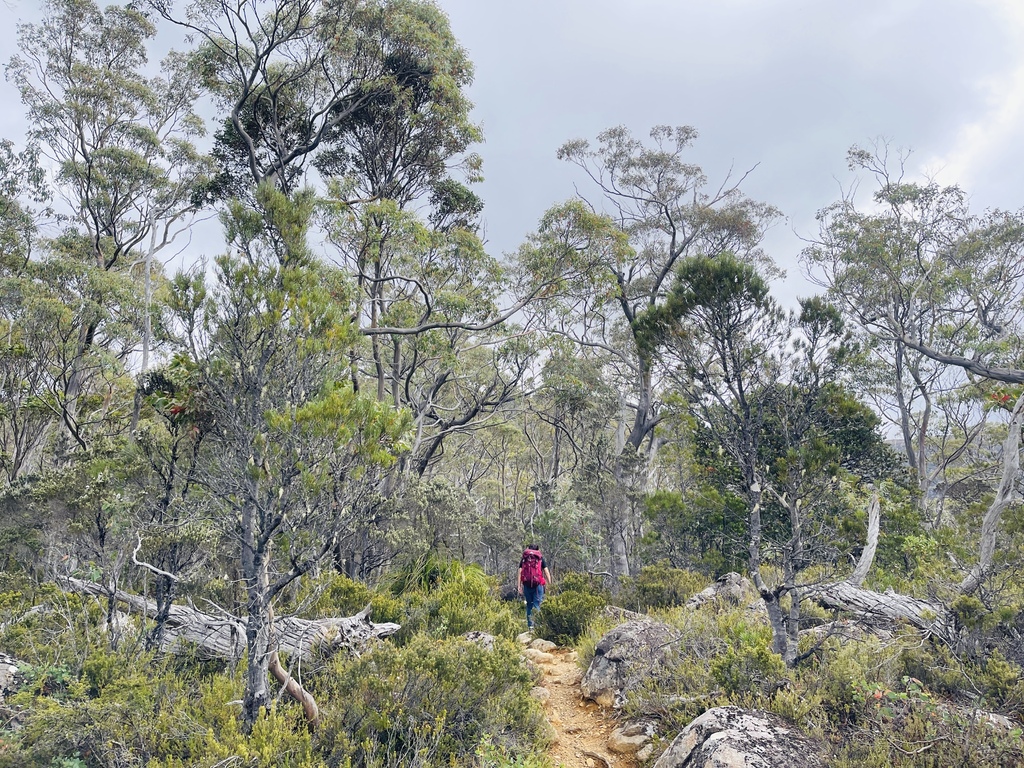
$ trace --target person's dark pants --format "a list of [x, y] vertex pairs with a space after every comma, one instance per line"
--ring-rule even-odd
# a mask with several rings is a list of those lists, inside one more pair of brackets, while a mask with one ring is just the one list
[[539, 608], [544, 596], [544, 586], [540, 585], [533, 587], [523, 584], [523, 595], [526, 601], [526, 615], [528, 627], [532, 629], [533, 625], [532, 613], [535, 609]]

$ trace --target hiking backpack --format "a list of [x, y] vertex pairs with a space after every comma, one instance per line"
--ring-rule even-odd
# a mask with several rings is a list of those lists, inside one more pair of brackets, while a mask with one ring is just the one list
[[543, 583], [542, 570], [542, 554], [539, 550], [526, 549], [523, 553], [521, 561], [522, 573], [522, 584], [528, 587], [537, 587]]

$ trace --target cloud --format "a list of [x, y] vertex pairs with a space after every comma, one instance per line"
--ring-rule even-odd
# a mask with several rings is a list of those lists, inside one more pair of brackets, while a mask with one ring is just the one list
[[953, 145], [949, 150], [929, 157], [924, 165], [931, 175], [942, 184], [959, 184], [969, 189], [985, 182], [1000, 164], [1005, 163], [1008, 151], [1018, 143], [1020, 135], [1024, 132], [1024, 5], [1018, 0], [983, 0], [983, 4], [991, 9], [1003, 24], [1003, 33], [1015, 42], [1016, 60], [1013, 66], [990, 75], [980, 80], [977, 87], [984, 93], [985, 108], [982, 114], [967, 122], [957, 132]]

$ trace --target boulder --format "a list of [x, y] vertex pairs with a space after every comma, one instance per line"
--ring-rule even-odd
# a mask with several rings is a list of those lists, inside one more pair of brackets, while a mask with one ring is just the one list
[[643, 720], [628, 723], [616, 729], [610, 734], [607, 746], [608, 750], [614, 753], [624, 755], [637, 754], [651, 742], [656, 731], [656, 726], [653, 721]]
[[654, 768], [791, 768], [825, 768], [828, 761], [823, 746], [805, 736], [795, 728], [771, 713], [726, 706], [709, 710], [689, 724], [676, 738], [655, 764]]
[[15, 692], [25, 684], [26, 680], [20, 669], [20, 664], [17, 659], [4, 653], [0, 653], [0, 704], [4, 701], [7, 696]]
[[529, 647], [522, 650], [522, 654], [524, 657], [536, 664], [550, 664], [555, 661], [555, 657], [551, 654]]
[[493, 651], [495, 646], [496, 640], [495, 636], [482, 631], [471, 631], [463, 635], [466, 639], [478, 645], [485, 650], [489, 651]]
[[529, 647], [536, 650], [546, 653], [549, 653], [557, 648], [556, 644], [547, 640], [538, 638], [529, 643]]
[[695, 609], [713, 600], [723, 600], [738, 605], [747, 597], [753, 598], [755, 593], [752, 585], [749, 580], [737, 573], [731, 572], [724, 575], [700, 592], [694, 595], [686, 602], [685, 607]]
[[657, 674], [674, 652], [673, 644], [678, 638], [678, 632], [669, 625], [645, 619], [625, 623], [608, 632], [596, 646], [594, 658], [581, 682], [583, 695], [603, 706], [618, 707], [624, 702], [626, 693], [643, 679]]
[[641, 619], [646, 618], [646, 614], [636, 612], [618, 606], [606, 605], [600, 612], [600, 616], [621, 622]]

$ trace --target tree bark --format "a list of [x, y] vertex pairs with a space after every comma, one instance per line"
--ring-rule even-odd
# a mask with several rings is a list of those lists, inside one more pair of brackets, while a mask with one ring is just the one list
[[[298, 656], [305, 660], [326, 656], [342, 651], [358, 654], [374, 640], [390, 636], [400, 629], [400, 625], [392, 623], [374, 623], [369, 620], [370, 611], [368, 607], [351, 617], [335, 617], [313, 620], [290, 617], [277, 618], [274, 622], [275, 649]], [[190, 606], [172, 605], [169, 610], [161, 643], [161, 649], [171, 652], [183, 651], [188, 643], [197, 646], [209, 657], [235, 661], [241, 660], [246, 649], [246, 622], [226, 613], [219, 615], [204, 613]], [[154, 620], [158, 611], [156, 603], [143, 597], [114, 589], [113, 597], [134, 611]], [[69, 578], [62, 581], [62, 585], [74, 592], [101, 597], [111, 596], [110, 590], [100, 584]]]
[[889, 626], [898, 621], [902, 621], [949, 644], [953, 644], [955, 640], [955, 627], [945, 606], [896, 593], [890, 590], [880, 593], [860, 588], [849, 581], [843, 581], [815, 588], [810, 594], [814, 600], [826, 608], [845, 611], [856, 615], [859, 619], [868, 623], [877, 622]]
[[868, 511], [868, 522], [867, 541], [853, 573], [847, 580], [852, 585], [861, 588], [873, 562], [877, 547], [880, 529], [880, 500], [876, 491], [872, 497]]
[[980, 536], [979, 561], [960, 585], [960, 594], [970, 595], [977, 591], [985, 577], [991, 569], [994, 559], [998, 528], [1002, 513], [1016, 497], [1016, 482], [1020, 467], [1020, 437], [1022, 422], [1024, 418], [1024, 392], [1018, 398], [1012, 413], [1002, 451], [1003, 469], [1000, 483], [995, 496], [983, 519]]

